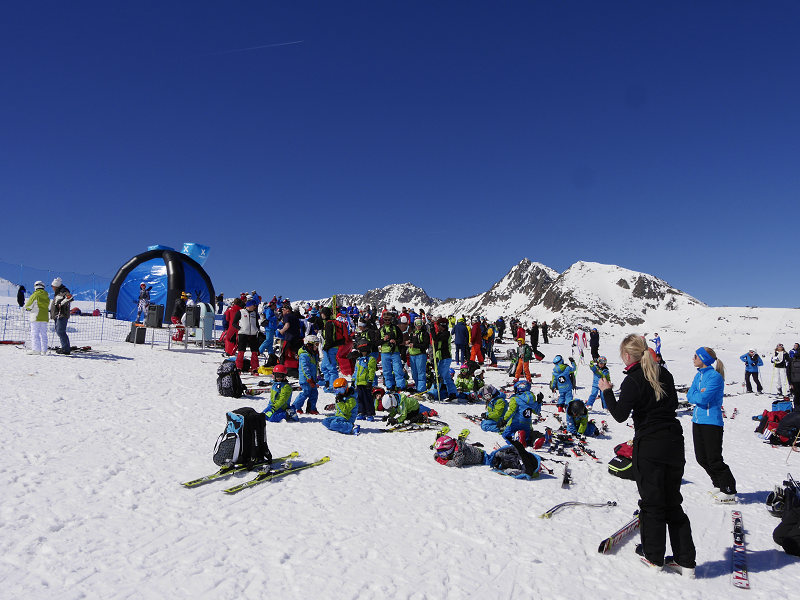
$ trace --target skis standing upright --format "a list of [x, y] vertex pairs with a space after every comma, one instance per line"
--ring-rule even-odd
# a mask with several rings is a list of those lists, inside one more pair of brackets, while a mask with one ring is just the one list
[[572, 481], [571, 472], [569, 468], [569, 462], [567, 461], [564, 465], [564, 469], [562, 479], [562, 483], [561, 487], [565, 489], [569, 488], [569, 486]]

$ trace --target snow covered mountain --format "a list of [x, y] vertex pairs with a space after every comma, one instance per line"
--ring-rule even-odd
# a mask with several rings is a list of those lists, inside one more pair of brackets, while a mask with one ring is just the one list
[[[368, 305], [374, 308], [382, 309], [384, 305], [400, 310], [403, 306], [419, 308], [427, 310], [442, 303], [440, 299], [431, 297], [422, 289], [410, 283], [391, 284], [384, 287], [370, 290], [364, 294], [337, 294], [337, 305], [342, 306], [355, 305], [361, 307]], [[322, 299], [308, 301], [313, 304], [317, 302], [323, 306], [329, 305], [331, 301], [330, 297]], [[293, 302], [293, 305], [301, 305], [307, 302], [305, 301]]]

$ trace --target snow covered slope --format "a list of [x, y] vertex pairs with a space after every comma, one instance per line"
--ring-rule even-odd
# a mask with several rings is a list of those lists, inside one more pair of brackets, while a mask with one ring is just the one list
[[[560, 488], [560, 463], [544, 462], [556, 472], [527, 483], [498, 475], [481, 466], [450, 470], [432, 460], [433, 433], [385, 434], [381, 423], [366, 423], [359, 438], [330, 432], [319, 423], [324, 416], [304, 415], [299, 424], [268, 424], [269, 445], [276, 456], [297, 449], [303, 461], [330, 455], [328, 464], [229, 497], [220, 491], [228, 484], [220, 482], [184, 490], [178, 483], [216, 470], [211, 458], [214, 442], [225, 426], [225, 412], [243, 406], [264, 409], [267, 397], [221, 398], [215, 389], [218, 352], [173, 351], [121, 343], [99, 345], [103, 353], [76, 357], [30, 356], [12, 347], [0, 347], [0, 405], [4, 434], [0, 466], [0, 578], [3, 598], [108, 599], [220, 598], [429, 599], [548, 598], [636, 600], [702, 600], [735, 596], [730, 580], [730, 508], [709, 503], [710, 480], [693, 458], [690, 417], [683, 416], [687, 463], [682, 492], [698, 552], [697, 581], [643, 567], [635, 555], [636, 534], [607, 556], [597, 554], [598, 542], [628, 521], [638, 501], [635, 483], [611, 477], [605, 469], [616, 445], [632, 437], [633, 430], [597, 412], [591, 417], [610, 421], [610, 436], [589, 441], [601, 462], [569, 460], [575, 483], [567, 490]], [[800, 579], [800, 561], [778, 550], [770, 536], [777, 523], [762, 507], [767, 495], [788, 471], [800, 476], [800, 453], [785, 461], [788, 449], [773, 449], [756, 438], [750, 416], [770, 407], [770, 396], [738, 395], [725, 399], [728, 416], [738, 407], [741, 416], [725, 423], [725, 457], [736, 478], [746, 531], [751, 592], [756, 598], [791, 598], [791, 586]], [[726, 365], [730, 392], [740, 392], [743, 370], [737, 356], [776, 327], [784, 344], [800, 339], [798, 323], [783, 311], [742, 313], [733, 308], [719, 321], [698, 316], [703, 307], [692, 307], [684, 333], [661, 331], [668, 365], [679, 385], [692, 380], [691, 352], [701, 343], [715, 348]], [[471, 428], [470, 439], [490, 450], [500, 438], [477, 427], [458, 413], [480, 414], [482, 405], [433, 405], [455, 431]], [[614, 351], [621, 336], [604, 332], [600, 341], [617, 388], [622, 380], [622, 365]], [[547, 521], [536, 517], [563, 501], [602, 502], [616, 500], [617, 508], [566, 508]], [[551, 365], [533, 363], [535, 390], [543, 390]], [[592, 374], [583, 365], [578, 371], [579, 399], [586, 395]], [[547, 355], [570, 353], [567, 341], [540, 346]], [[509, 381], [500, 371], [489, 371], [488, 381], [498, 386]], [[549, 419], [538, 427], [557, 425], [552, 407], [544, 407]], [[320, 407], [334, 400], [321, 392]], [[768, 388], [770, 370], [762, 374]]]

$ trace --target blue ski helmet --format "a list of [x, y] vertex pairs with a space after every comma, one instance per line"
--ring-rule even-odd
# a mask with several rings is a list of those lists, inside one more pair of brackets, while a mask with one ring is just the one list
[[530, 383], [524, 380], [520, 380], [514, 384], [514, 388], [515, 392], [519, 393], [526, 392], [530, 390]]
[[557, 365], [563, 363], [563, 357], [560, 355], [556, 355], [553, 360], [553, 364]]

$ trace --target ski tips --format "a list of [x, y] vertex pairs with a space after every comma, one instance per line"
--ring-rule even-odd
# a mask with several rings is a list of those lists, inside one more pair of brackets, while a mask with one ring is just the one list
[[329, 456], [325, 456], [319, 461], [323, 463], [325, 462], [329, 462], [330, 461], [330, 457]]

